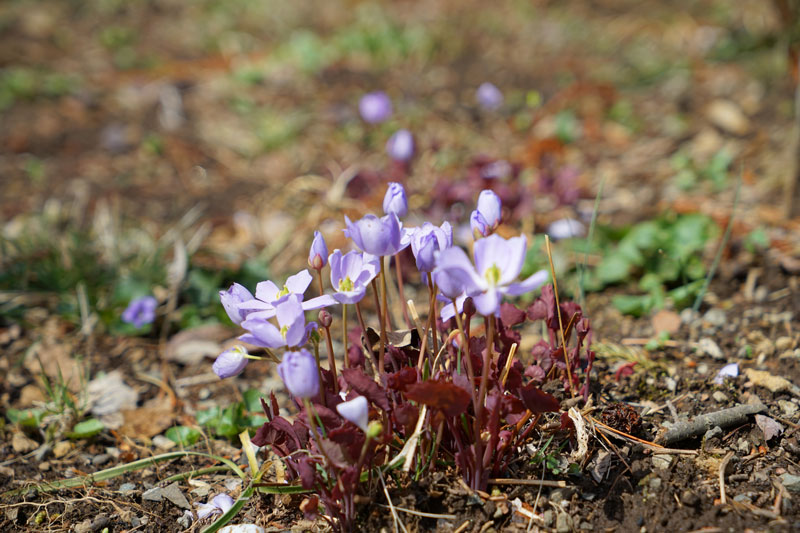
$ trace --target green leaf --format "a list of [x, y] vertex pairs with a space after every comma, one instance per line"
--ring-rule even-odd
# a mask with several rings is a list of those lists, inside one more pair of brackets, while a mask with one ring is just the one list
[[90, 438], [100, 433], [105, 427], [99, 420], [92, 418], [76, 424], [71, 432], [67, 433], [67, 437], [74, 440]]
[[218, 406], [216, 406], [207, 410], [199, 411], [195, 414], [196, 420], [199, 425], [208, 426], [214, 425], [218, 422], [221, 417], [221, 408]]
[[6, 416], [11, 423], [19, 424], [24, 427], [28, 427], [32, 428], [39, 427], [44, 413], [43, 409], [8, 409], [6, 412]]
[[616, 296], [612, 299], [612, 303], [618, 310], [624, 314], [629, 314], [635, 316], [640, 316], [649, 311], [652, 307], [652, 298], [650, 294], [645, 295], [620, 295]]
[[255, 389], [249, 389], [243, 393], [244, 403], [246, 410], [250, 412], [263, 412], [260, 399], [264, 396], [259, 390]]
[[622, 255], [616, 254], [612, 254], [605, 257], [598, 265], [595, 271], [600, 281], [606, 284], [618, 283], [627, 279], [631, 269], [631, 264]]
[[197, 429], [185, 426], [173, 426], [165, 431], [165, 436], [177, 444], [184, 446], [189, 446], [195, 443], [200, 439], [201, 435]]

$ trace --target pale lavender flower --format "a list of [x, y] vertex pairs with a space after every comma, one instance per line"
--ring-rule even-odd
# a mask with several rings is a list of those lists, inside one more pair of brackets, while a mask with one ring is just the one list
[[152, 296], [147, 296], [133, 299], [124, 311], [121, 316], [122, 321], [131, 324], [137, 328], [141, 328], [145, 325], [153, 322], [155, 318], [155, 311], [157, 307], [157, 300]]
[[367, 399], [363, 396], [358, 396], [353, 399], [339, 404], [335, 407], [340, 415], [357, 426], [366, 433], [369, 420], [368, 404]]
[[585, 236], [585, 227], [582, 222], [571, 218], [564, 218], [555, 221], [550, 224], [547, 229], [547, 234], [554, 240], [558, 240]]
[[351, 239], [358, 248], [371, 255], [380, 256], [393, 255], [404, 248], [401, 239], [403, 235], [402, 225], [396, 215], [388, 214], [381, 218], [371, 214], [353, 222], [345, 215], [346, 228], [344, 231], [346, 236]]
[[473, 234], [476, 238], [488, 236], [499, 226], [502, 212], [502, 205], [498, 196], [492, 191], [487, 189], [482, 191], [479, 196], [477, 205], [477, 209], [472, 212], [470, 219], [470, 223]]
[[463, 313], [463, 306], [466, 299], [468, 297], [466, 293], [463, 293], [455, 299], [455, 309], [454, 307], [452, 299], [443, 297], [441, 294], [437, 298], [445, 303], [440, 312], [440, 316], [441, 320], [446, 322], [455, 316], [456, 312], [460, 314]]
[[282, 362], [277, 367], [278, 373], [290, 393], [296, 397], [305, 399], [313, 397], [317, 395], [319, 391], [319, 376], [316, 361], [313, 355], [305, 349], [297, 351], [291, 351], [284, 354]]
[[212, 366], [213, 371], [222, 379], [235, 376], [241, 373], [249, 362], [248, 354], [244, 347], [237, 346], [229, 350], [222, 352], [216, 359]]
[[311, 330], [316, 329], [316, 323], [312, 322], [306, 326], [302, 297], [296, 294], [289, 294], [286, 298], [281, 300], [275, 307], [274, 312], [278, 322], [278, 327], [267, 320], [269, 317], [257, 312], [249, 314], [246, 320], [240, 325], [250, 332], [238, 337], [241, 341], [258, 346], [270, 348], [276, 348], [284, 346], [293, 347], [304, 345]]
[[324, 295], [303, 302], [303, 295], [312, 281], [312, 277], [308, 270], [304, 269], [298, 273], [289, 277], [281, 289], [273, 282], [269, 280], [257, 283], [255, 298], [238, 304], [245, 317], [249, 317], [250, 313], [257, 313], [256, 317], [260, 319], [270, 318], [275, 316], [277, 305], [284, 301], [291, 295], [299, 295], [303, 311], [315, 310], [330, 305], [337, 304], [330, 296]]
[[714, 379], [714, 383], [721, 386], [724, 382], [725, 378], [731, 377], [734, 378], [739, 375], [739, 367], [738, 363], [730, 363], [721, 368]]
[[218, 514], [223, 514], [229, 510], [234, 504], [234, 500], [226, 494], [222, 493], [216, 496], [209, 502], [196, 504], [198, 519], [203, 519]]
[[386, 215], [394, 213], [399, 218], [404, 217], [408, 212], [408, 204], [406, 192], [402, 184], [395, 182], [390, 182], [387, 191], [383, 200], [383, 208]]
[[[435, 271], [437, 283], [450, 278], [456, 280], [455, 285], [461, 284], [467, 295], [472, 296], [477, 309], [482, 314], [487, 316], [499, 313], [500, 303], [504, 295], [515, 296], [534, 290], [547, 280], [548, 274], [543, 269], [519, 283], [514, 282], [521, 270], [525, 259], [526, 241], [525, 236], [515, 237], [507, 240], [494, 234], [475, 242], [473, 253], [474, 267], [462, 249], [453, 247], [440, 252]], [[445, 293], [449, 298], [454, 296]]]
[[359, 103], [359, 111], [362, 118], [367, 122], [373, 124], [384, 122], [392, 115], [392, 104], [390, 99], [386, 93], [382, 91], [376, 91], [365, 94], [361, 99]]
[[328, 257], [331, 271], [331, 283], [336, 292], [332, 297], [338, 302], [344, 304], [352, 304], [360, 301], [365, 294], [367, 285], [376, 277], [380, 270], [379, 258], [354, 251], [342, 255], [341, 250], [337, 249]]
[[328, 251], [326, 243], [322, 235], [319, 231], [314, 231], [314, 238], [311, 245], [308, 258], [308, 263], [310, 267], [316, 270], [321, 270], [327, 263]]
[[478, 88], [476, 92], [476, 98], [480, 106], [488, 110], [494, 110], [498, 108], [503, 104], [504, 98], [502, 92], [493, 84], [489, 82], [483, 82]]
[[405, 129], [400, 129], [393, 134], [388, 140], [386, 144], [386, 150], [389, 156], [394, 160], [400, 162], [407, 162], [413, 157], [415, 149], [414, 139], [412, 133]]
[[237, 283], [233, 283], [226, 291], [219, 291], [220, 300], [231, 321], [238, 325], [246, 318], [247, 310], [242, 308], [241, 304], [254, 298], [252, 294], [243, 286]]
[[449, 223], [445, 221], [440, 228], [426, 221], [421, 227], [415, 229], [411, 237], [410, 243], [417, 267], [422, 272], [429, 273], [435, 268], [435, 257], [438, 252], [452, 246], [453, 242], [453, 233], [452, 228]]

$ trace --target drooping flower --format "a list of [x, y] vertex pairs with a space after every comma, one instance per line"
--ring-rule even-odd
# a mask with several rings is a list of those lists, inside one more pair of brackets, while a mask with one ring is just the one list
[[503, 104], [504, 98], [502, 92], [493, 84], [489, 82], [483, 82], [478, 88], [476, 92], [476, 98], [480, 106], [488, 110], [494, 110], [498, 108]]
[[328, 252], [326, 243], [322, 235], [319, 231], [314, 231], [314, 238], [311, 245], [308, 258], [308, 263], [310, 267], [316, 270], [320, 270], [327, 264]]
[[308, 350], [302, 349], [301, 350], [286, 352], [281, 363], [277, 367], [278, 374], [291, 394], [299, 398], [310, 398], [316, 396], [319, 391], [319, 376], [315, 358]]
[[435, 255], [440, 251], [452, 246], [453, 242], [453, 233], [452, 228], [449, 223], [445, 221], [440, 227], [438, 227], [428, 222], [423, 223], [421, 227], [415, 229], [411, 237], [410, 245], [419, 270], [426, 273], [431, 272], [435, 266]]
[[249, 360], [246, 356], [248, 355], [246, 349], [240, 346], [237, 346], [229, 350], [222, 352], [216, 359], [212, 366], [213, 371], [222, 379], [235, 376], [241, 373], [247, 365]]
[[336, 292], [332, 295], [336, 301], [343, 304], [352, 304], [360, 301], [365, 294], [367, 285], [376, 277], [380, 269], [380, 265], [377, 257], [364, 254], [360, 252], [352, 251], [344, 254], [337, 248], [329, 257], [331, 273], [331, 283]]
[[220, 300], [225, 310], [231, 321], [238, 325], [246, 318], [247, 311], [241, 307], [242, 303], [252, 300], [254, 298], [251, 292], [238, 283], [234, 283], [225, 291], [219, 291]]
[[564, 218], [555, 221], [550, 224], [547, 229], [547, 234], [554, 240], [558, 240], [584, 236], [586, 231], [583, 223], [575, 219], [569, 218]]
[[479, 196], [477, 205], [477, 209], [472, 212], [470, 219], [470, 223], [474, 237], [485, 237], [491, 234], [500, 224], [502, 211], [502, 203], [498, 196], [492, 191], [487, 189], [482, 191]]
[[368, 123], [375, 124], [383, 122], [389, 118], [392, 114], [392, 104], [390, 99], [386, 93], [382, 91], [376, 91], [365, 94], [360, 100], [359, 105], [359, 111], [362, 118]]
[[203, 519], [216, 514], [223, 514], [229, 510], [234, 504], [234, 500], [227, 494], [221, 493], [216, 496], [210, 501], [204, 504], [202, 503], [196, 504], [198, 519]]
[[390, 182], [387, 191], [383, 200], [383, 207], [385, 214], [394, 214], [399, 218], [404, 217], [408, 211], [408, 203], [405, 189], [400, 183], [394, 182]]
[[381, 218], [374, 215], [369, 214], [354, 222], [345, 216], [346, 229], [344, 231], [346, 236], [351, 239], [359, 249], [371, 255], [380, 256], [393, 255], [405, 247], [401, 244], [402, 226], [395, 214], [388, 214]]
[[[308, 335], [317, 325], [313, 321], [306, 325], [302, 299], [300, 295], [290, 293], [286, 298], [281, 300], [275, 307], [274, 312], [254, 312], [248, 315], [246, 320], [241, 325], [249, 332], [238, 337], [241, 341], [258, 346], [270, 348], [276, 348], [284, 346], [293, 347], [302, 346], [307, 340]], [[268, 320], [274, 315], [278, 322], [278, 328]]]
[[468, 297], [466, 293], [462, 293], [461, 295], [455, 298], [455, 309], [453, 304], [453, 300], [445, 297], [440, 296], [437, 298], [445, 302], [445, 303], [440, 312], [440, 317], [442, 321], [447, 321], [454, 317], [456, 313], [463, 313], [463, 306], [466, 299]]
[[473, 253], [474, 267], [462, 249], [453, 247], [445, 250], [439, 254], [435, 271], [437, 281], [451, 278], [455, 280], [454, 285], [462, 284], [463, 290], [473, 298], [477, 311], [486, 316], [498, 314], [503, 295], [517, 296], [537, 288], [547, 280], [548, 274], [543, 270], [539, 271], [521, 282], [514, 282], [521, 270], [525, 259], [526, 241], [524, 236], [504, 239], [495, 234], [475, 242]]
[[367, 399], [363, 396], [358, 396], [353, 399], [339, 404], [335, 407], [340, 415], [357, 426], [366, 433], [369, 421], [368, 404]]
[[393, 134], [388, 140], [386, 144], [386, 150], [388, 155], [394, 160], [400, 162], [407, 162], [413, 157], [415, 149], [414, 139], [412, 133], [405, 129], [400, 129]]
[[152, 296], [144, 296], [131, 301], [120, 317], [125, 322], [131, 324], [137, 328], [141, 328], [145, 325], [153, 322], [155, 318], [155, 311], [157, 307], [157, 300]]

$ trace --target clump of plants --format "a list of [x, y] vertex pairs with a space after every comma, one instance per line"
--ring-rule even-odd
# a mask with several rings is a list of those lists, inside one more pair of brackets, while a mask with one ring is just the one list
[[[471, 489], [485, 490], [491, 477], [501, 476], [529, 438], [537, 437], [542, 414], [560, 411], [559, 399], [541, 388], [550, 381], [573, 396], [587, 396], [593, 359], [590, 323], [576, 303], [560, 302], [543, 269], [518, 282], [527, 251], [524, 235], [505, 239], [493, 233], [501, 221], [501, 201], [492, 191], [482, 191], [470, 220], [475, 238], [471, 257], [454, 243], [450, 223], [409, 228], [400, 221], [408, 211], [405, 189], [392, 182], [383, 202], [384, 216], [367, 215], [355, 222], [345, 217], [345, 233], [357, 250], [329, 252], [323, 237], [315, 232], [308, 259], [309, 268], [289, 277], [283, 285], [263, 280], [253, 293], [237, 283], [219, 294], [230, 319], [247, 331], [239, 339], [264, 350], [269, 358], [284, 350], [278, 370], [298, 412], [291, 420], [284, 417], [274, 392], [260, 402], [268, 419], [252, 438], [252, 444], [267, 447], [285, 462], [287, 478], [315, 494], [301, 506], [308, 517], [320, 514], [335, 530], [353, 530], [356, 515], [356, 495], [374, 492], [385, 470], [398, 467], [417, 476], [445, 465], [454, 466]], [[427, 320], [420, 319], [412, 302], [406, 305], [407, 324], [392, 324], [387, 287], [396, 281], [403, 305], [403, 284], [413, 279], [393, 257], [410, 246], [422, 284], [427, 285]], [[249, 360], [261, 357], [239, 347], [220, 353], [213, 370], [223, 379], [242, 373]], [[538, 322], [544, 337], [528, 355], [517, 353], [523, 323]], [[503, 301], [541, 287], [541, 295], [525, 310]], [[341, 327], [343, 348], [334, 350], [333, 335]], [[305, 298], [315, 276], [317, 296]], [[308, 311], [318, 311], [316, 322], [306, 321]], [[368, 315], [364, 308], [371, 300], [375, 306]], [[341, 324], [334, 324], [333, 316], [341, 316]], [[348, 325], [354, 313], [356, 328]], [[572, 423], [563, 417], [565, 428]]]

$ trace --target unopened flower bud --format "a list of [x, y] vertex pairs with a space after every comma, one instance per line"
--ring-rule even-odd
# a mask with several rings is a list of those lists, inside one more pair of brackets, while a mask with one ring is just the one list
[[281, 363], [277, 367], [278, 373], [287, 388], [291, 394], [299, 398], [310, 398], [316, 396], [319, 391], [319, 375], [315, 358], [311, 353], [304, 349], [297, 351], [286, 352]]
[[408, 203], [405, 189], [400, 183], [394, 182], [390, 182], [383, 201], [383, 209], [386, 214], [394, 213], [399, 217], [404, 217], [408, 211]]
[[467, 297], [463, 304], [463, 311], [466, 315], [468, 319], [471, 316], [475, 315], [476, 311], [477, 311], [474, 303], [472, 297]]
[[367, 428], [366, 434], [368, 439], [375, 439], [379, 437], [383, 433], [383, 429], [382, 425], [380, 421], [375, 420], [375, 421], [370, 422]]
[[314, 231], [314, 238], [309, 252], [308, 263], [311, 268], [316, 270], [320, 270], [328, 263], [328, 250], [324, 239], [322, 235], [319, 231]]
[[329, 328], [332, 323], [332, 315], [325, 309], [319, 310], [318, 319], [321, 326], [325, 328]]

